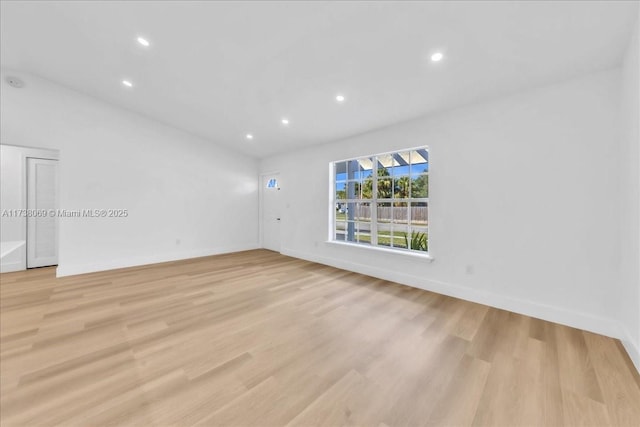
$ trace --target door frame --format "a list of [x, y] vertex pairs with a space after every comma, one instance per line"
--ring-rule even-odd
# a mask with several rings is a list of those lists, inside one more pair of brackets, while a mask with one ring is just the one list
[[[60, 183], [59, 160], [56, 159], [28, 156], [25, 159], [25, 182], [26, 190], [24, 195], [26, 200], [26, 209], [29, 210], [29, 204], [33, 195], [29, 192], [30, 176], [29, 159], [42, 160], [55, 162], [56, 183], [55, 188], [56, 195], [55, 202], [55, 211], [59, 209], [60, 194], [59, 193]], [[36, 249], [32, 247], [35, 242], [29, 232], [30, 219], [32, 222], [35, 218], [26, 216], [25, 231], [26, 265], [26, 269], [35, 268], [39, 267], [29, 267], [29, 251]], [[56, 263], [51, 265], [57, 268], [59, 260], [59, 219], [57, 215], [54, 217], [55, 229]]]
[[[27, 206], [28, 177], [27, 164], [27, 158], [38, 158], [58, 161], [58, 180], [57, 187], [58, 195], [60, 195], [61, 183], [60, 177], [63, 165], [60, 159], [60, 151], [56, 149], [34, 147], [12, 144], [8, 144], [2, 143], [1, 145], [20, 150], [20, 209], [26, 212]], [[7, 266], [8, 268], [3, 267], [3, 272], [18, 271], [23, 271], [27, 269], [27, 258], [28, 254], [27, 243], [27, 221], [25, 216], [20, 223], [21, 235], [20, 239], [24, 241], [24, 245], [19, 250], [21, 254], [20, 261], [15, 264]], [[60, 255], [60, 239], [58, 238], [57, 246], [58, 256]], [[58, 234], [60, 223], [58, 220]], [[58, 203], [60, 202], [60, 198], [58, 198]]]
[[[259, 181], [259, 247], [264, 250], [264, 227], [263, 223], [264, 203], [264, 194], [265, 188], [263, 184], [264, 177], [272, 175], [278, 175], [278, 178], [280, 177], [280, 172], [279, 170], [264, 173], [260, 173], [258, 181]], [[278, 186], [281, 181], [278, 180]]]

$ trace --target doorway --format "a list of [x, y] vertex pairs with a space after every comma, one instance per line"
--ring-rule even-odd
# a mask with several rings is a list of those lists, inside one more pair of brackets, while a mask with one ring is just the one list
[[31, 268], [58, 265], [58, 223], [57, 219], [58, 197], [58, 160], [26, 157], [27, 177], [27, 253], [27, 268]]
[[9, 212], [0, 218], [0, 272], [14, 272], [36, 267], [58, 264], [59, 243], [57, 212], [50, 213], [50, 209], [58, 209], [59, 197], [59, 151], [55, 149], [30, 147], [4, 144], [0, 144], [0, 206], [4, 212]]
[[261, 223], [261, 240], [263, 248], [275, 251], [280, 253], [280, 232], [281, 222], [280, 199], [280, 185], [279, 174], [278, 172], [261, 175], [261, 210], [262, 214]]

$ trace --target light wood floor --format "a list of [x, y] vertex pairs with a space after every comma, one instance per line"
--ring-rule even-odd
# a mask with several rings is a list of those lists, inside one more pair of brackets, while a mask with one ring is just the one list
[[52, 268], [1, 275], [1, 425], [21, 425], [312, 425], [409, 426], [428, 425], [557, 426], [561, 425], [640, 426], [640, 382], [619, 342], [602, 336], [261, 250], [57, 279]]

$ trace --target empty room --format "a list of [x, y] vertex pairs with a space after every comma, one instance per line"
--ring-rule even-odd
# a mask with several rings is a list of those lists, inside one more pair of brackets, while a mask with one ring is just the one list
[[0, 424], [4, 426], [529, 426], [640, 426], [640, 1], [7, 1], [0, 0]]

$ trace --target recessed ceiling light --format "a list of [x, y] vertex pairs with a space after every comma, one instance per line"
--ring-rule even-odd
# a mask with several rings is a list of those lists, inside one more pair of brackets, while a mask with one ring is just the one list
[[137, 40], [139, 44], [145, 47], [149, 47], [150, 46], [150, 42], [146, 39], [142, 37], [138, 37]]
[[252, 134], [246, 134], [246, 139], [248, 140], [252, 140], [254, 138]]
[[338, 103], [341, 103], [345, 101], [346, 99], [344, 95], [340, 94], [337, 94], [335, 98]]
[[134, 87], [133, 86], [133, 83], [131, 81], [127, 80], [122, 80], [122, 84], [127, 87], [130, 88]]
[[281, 118], [281, 123], [286, 126], [287, 124], [288, 126], [290, 122], [289, 121], [287, 118], [283, 118], [282, 120]]
[[439, 52], [436, 52], [431, 55], [431, 61], [436, 62], [438, 62], [442, 60], [444, 56], [443, 53]]

